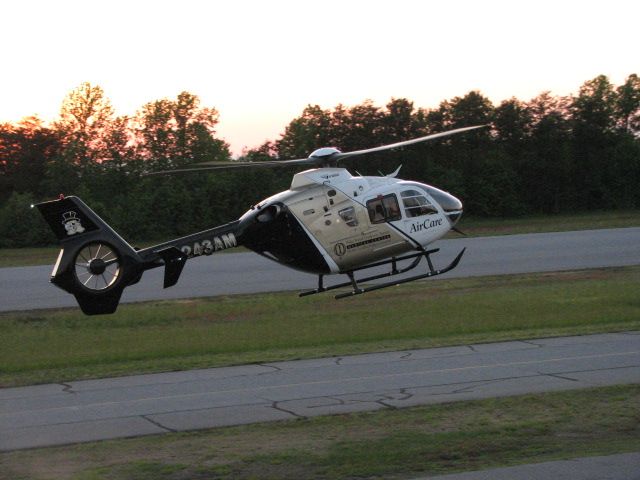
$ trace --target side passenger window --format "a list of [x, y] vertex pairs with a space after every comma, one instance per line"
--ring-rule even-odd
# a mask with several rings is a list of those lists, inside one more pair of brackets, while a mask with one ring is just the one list
[[366, 205], [371, 223], [375, 224], [399, 220], [401, 216], [400, 210], [397, 198], [395, 194], [392, 194], [384, 196], [380, 196], [375, 199], [369, 200]]

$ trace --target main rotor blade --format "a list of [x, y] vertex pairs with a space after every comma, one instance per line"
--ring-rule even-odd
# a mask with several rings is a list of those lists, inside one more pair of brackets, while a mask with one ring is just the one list
[[280, 167], [302, 165], [308, 165], [321, 166], [334, 165], [337, 161], [356, 156], [371, 153], [389, 150], [453, 135], [468, 131], [487, 127], [488, 125], [475, 126], [460, 128], [382, 146], [349, 152], [340, 152], [334, 148], [326, 149], [331, 151], [326, 154], [321, 154], [321, 156], [311, 156], [307, 158], [294, 159], [290, 160], [275, 160], [250, 162], [222, 161], [205, 162], [194, 164], [198, 167], [150, 172], [144, 175], [157, 175], [194, 172], [212, 170], [225, 170], [243, 168], [268, 167]]
[[300, 159], [277, 161], [236, 162], [236, 161], [205, 162], [194, 164], [198, 167], [158, 171], [146, 173], [145, 176], [170, 174], [177, 173], [184, 173], [214, 170], [227, 170], [243, 168], [268, 167], [282, 167], [308, 164], [313, 165], [317, 163], [314, 159], [310, 159]]
[[202, 162], [195, 165], [209, 166], [219, 168], [238, 168], [249, 167], [272, 166], [286, 166], [306, 164], [310, 164], [315, 163], [315, 160], [310, 158], [300, 158], [302, 159], [284, 160], [249, 161], [244, 162], [232, 161], [220, 161]]
[[336, 161], [359, 155], [389, 150], [427, 141], [481, 128], [487, 127], [489, 125], [479, 125], [477, 126], [465, 127], [452, 130], [429, 135], [422, 137], [372, 148], [348, 152], [343, 152], [332, 155], [331, 160]]

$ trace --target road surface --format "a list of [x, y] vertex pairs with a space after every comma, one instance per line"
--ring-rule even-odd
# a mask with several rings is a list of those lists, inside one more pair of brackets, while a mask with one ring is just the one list
[[0, 389], [0, 450], [8, 450], [269, 421], [483, 398], [640, 382], [640, 332], [618, 333], [505, 342], [370, 354], [341, 357], [217, 368]]
[[[436, 281], [440, 278], [447, 278], [566, 270], [640, 264], [640, 228], [631, 228], [454, 239], [437, 241], [433, 246], [441, 248], [441, 252], [433, 257], [437, 269], [446, 266], [463, 247], [468, 248], [459, 266], [451, 272], [427, 281]], [[318, 284], [315, 276], [290, 269], [252, 253], [225, 253], [188, 261], [177, 285], [166, 290], [162, 288], [162, 267], [145, 273], [141, 282], [124, 290], [122, 301], [127, 302], [247, 293], [312, 289]], [[52, 266], [0, 268], [0, 311], [76, 306], [75, 298], [48, 282]]]
[[473, 472], [469, 472], [421, 478], [415, 480], [640, 480], [640, 453], [626, 453], [613, 455], [581, 458], [491, 469]]

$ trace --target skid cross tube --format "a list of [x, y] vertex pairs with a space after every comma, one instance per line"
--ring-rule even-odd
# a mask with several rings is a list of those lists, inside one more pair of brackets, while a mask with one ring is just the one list
[[[465, 251], [464, 248], [448, 266], [443, 269], [437, 270], [433, 267], [431, 260], [430, 255], [439, 251], [439, 249], [426, 250], [413, 254], [400, 257], [394, 257], [388, 260], [374, 263], [345, 272], [349, 277], [349, 281], [325, 287], [323, 283], [323, 275], [319, 275], [318, 288], [300, 293], [299, 297], [320, 293], [327, 291], [345, 287], [352, 287], [352, 291], [336, 295], [336, 299], [348, 297], [391, 286], [431, 277], [445, 273], [456, 267]], [[365, 282], [393, 276], [407, 272], [415, 268], [423, 258], [427, 259], [429, 269], [428, 273], [411, 277], [405, 279], [384, 283], [365, 288], [360, 288], [357, 282]], [[388, 264], [392, 266], [391, 271], [380, 274], [369, 276], [356, 281], [354, 276], [354, 272]], [[415, 259], [408, 266], [400, 269], [397, 268], [397, 262], [408, 259]]]
[[335, 296], [336, 299], [347, 298], [345, 297], [353, 296], [388, 287], [402, 284], [443, 274], [455, 268], [458, 264], [465, 251], [464, 248], [449, 265], [443, 269], [438, 270], [434, 269], [427, 252], [425, 252], [425, 256], [429, 264], [429, 272], [425, 274], [415, 276], [400, 280], [375, 285], [363, 289], [359, 288], [352, 291], [339, 294]]
[[[345, 272], [343, 273], [350, 277], [350, 281], [325, 287], [323, 283], [323, 279], [324, 275], [320, 274], [317, 289], [302, 292], [298, 295], [301, 297], [336, 289], [354, 285], [355, 279], [352, 278], [354, 272], [388, 264], [392, 264], [392, 271], [367, 277], [359, 280], [361, 282], [369, 281], [387, 277], [407, 272], [415, 268], [424, 256], [439, 251], [439, 249], [434, 249], [429, 251], [422, 251], [418, 253], [399, 257], [394, 257], [388, 260], [374, 263]], [[399, 270], [397, 268], [397, 262], [403, 260], [412, 259], [413, 257], [414, 261], [406, 267]]]

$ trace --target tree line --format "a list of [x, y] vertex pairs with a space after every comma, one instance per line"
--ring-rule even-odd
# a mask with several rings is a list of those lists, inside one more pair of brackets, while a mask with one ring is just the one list
[[[330, 110], [311, 104], [287, 125], [280, 138], [245, 152], [239, 160], [256, 161], [305, 157], [316, 148], [332, 145], [349, 152], [466, 126], [486, 124], [490, 127], [446, 139], [355, 159], [344, 167], [367, 176], [391, 172], [402, 163], [401, 177], [429, 183], [451, 192], [463, 200], [467, 214], [482, 216], [506, 216], [630, 208], [640, 208], [640, 77], [631, 73], [623, 84], [615, 87], [604, 74], [583, 83], [576, 95], [556, 96], [546, 91], [526, 102], [513, 97], [495, 105], [478, 90], [441, 102], [437, 108], [416, 108], [408, 98], [393, 99], [382, 108], [369, 101], [353, 106], [338, 105]], [[259, 200], [288, 187], [294, 170], [290, 168], [249, 170], [148, 177], [144, 173], [179, 168], [205, 161], [233, 161], [228, 144], [215, 136], [219, 115], [215, 108], [202, 106], [197, 96], [184, 91], [174, 99], [163, 99], [145, 104], [132, 117], [116, 116], [101, 87], [84, 82], [63, 100], [59, 118], [50, 125], [33, 116], [19, 122], [0, 124], [0, 247], [42, 245], [55, 241], [30, 203], [55, 198], [61, 193], [78, 195], [128, 240], [147, 241], [181, 235], [233, 220]]]

